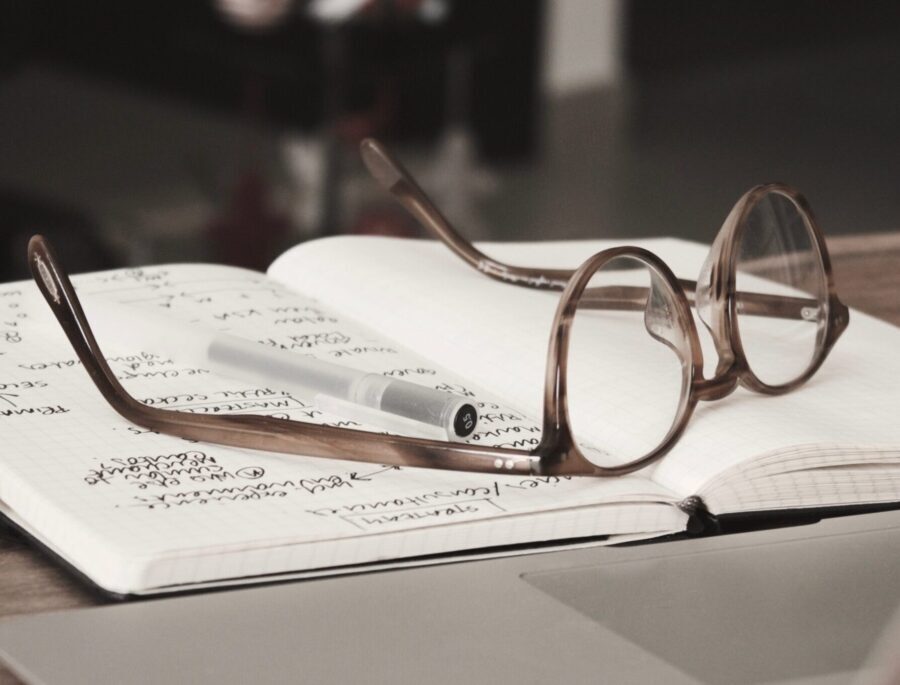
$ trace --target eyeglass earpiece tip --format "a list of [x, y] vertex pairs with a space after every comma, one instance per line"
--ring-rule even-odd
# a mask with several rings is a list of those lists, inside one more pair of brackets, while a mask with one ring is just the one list
[[44, 236], [40, 234], [33, 234], [29, 240], [28, 245], [28, 254], [30, 255], [34, 253], [38, 250], [43, 250], [46, 243]]
[[44, 236], [35, 233], [29, 240], [27, 253], [29, 266], [37, 283], [42, 286], [49, 300], [56, 304], [61, 303], [60, 285], [52, 270], [56, 268], [51, 246]]
[[36, 253], [33, 257], [32, 261], [37, 275], [40, 279], [49, 298], [56, 304], [60, 304], [61, 301], [59, 289], [56, 282], [51, 273], [49, 268], [40, 253]]
[[377, 139], [367, 138], [360, 143], [360, 153], [364, 163], [375, 180], [385, 188], [389, 190], [403, 178], [404, 174]]

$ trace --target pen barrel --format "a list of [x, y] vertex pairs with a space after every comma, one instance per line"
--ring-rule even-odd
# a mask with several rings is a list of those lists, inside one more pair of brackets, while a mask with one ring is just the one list
[[220, 375], [278, 389], [296, 391], [312, 401], [316, 396], [327, 396], [440, 428], [452, 439], [467, 437], [473, 432], [477, 421], [477, 409], [463, 397], [379, 374], [350, 368], [304, 355], [272, 347], [205, 327], [179, 323], [153, 312], [142, 312], [136, 317], [131, 309], [116, 304], [88, 299], [90, 320], [99, 340], [115, 340], [162, 352], [209, 369]]
[[311, 398], [317, 395], [325, 395], [441, 428], [452, 438], [468, 436], [474, 429], [477, 418], [476, 409], [462, 397], [405, 381], [389, 378], [382, 375], [349, 368], [303, 355], [267, 347], [248, 340], [220, 334], [211, 339], [207, 353], [211, 370], [219, 374], [253, 382], [263, 382], [279, 388], [299, 390]]

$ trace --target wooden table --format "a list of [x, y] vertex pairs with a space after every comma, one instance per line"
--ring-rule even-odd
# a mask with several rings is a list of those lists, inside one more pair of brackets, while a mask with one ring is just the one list
[[[829, 240], [840, 297], [850, 306], [900, 325], [900, 233], [858, 236], [841, 236]], [[32, 548], [17, 535], [0, 530], [0, 616], [98, 605], [103, 601]], [[20, 682], [0, 665], [0, 685]]]

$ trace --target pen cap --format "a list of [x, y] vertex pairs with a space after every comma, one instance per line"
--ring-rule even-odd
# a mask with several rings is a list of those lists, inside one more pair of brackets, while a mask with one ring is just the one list
[[218, 331], [206, 325], [188, 323], [147, 309], [126, 306], [96, 298], [85, 298], [86, 313], [102, 349], [114, 350], [121, 347], [164, 354], [182, 363], [208, 369], [218, 375], [257, 384], [274, 385], [290, 390], [298, 390], [311, 397], [316, 391], [345, 398], [353, 385], [365, 373], [298, 354], [265, 346], [256, 342]]
[[316, 394], [324, 394], [344, 399], [348, 398], [355, 383], [367, 373], [316, 359], [305, 355], [268, 347], [252, 341], [225, 334], [218, 334], [209, 347], [209, 359], [211, 370], [222, 375], [249, 381], [275, 385], [280, 388], [299, 391], [305, 396], [311, 398]]
[[144, 352], [161, 353], [204, 368], [207, 363], [207, 351], [215, 335], [213, 330], [190, 325], [148, 309], [128, 306], [89, 296], [82, 299], [86, 315], [100, 347], [106, 354], [119, 348], [138, 349]]

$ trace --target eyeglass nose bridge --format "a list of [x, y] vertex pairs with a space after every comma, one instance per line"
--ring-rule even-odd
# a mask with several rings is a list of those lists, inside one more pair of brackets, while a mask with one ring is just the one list
[[694, 382], [692, 392], [692, 396], [698, 401], [713, 401], [721, 399], [729, 395], [735, 391], [739, 384], [739, 375], [736, 369], [732, 366], [722, 374], [717, 374], [714, 378], [708, 379], [700, 379]]

